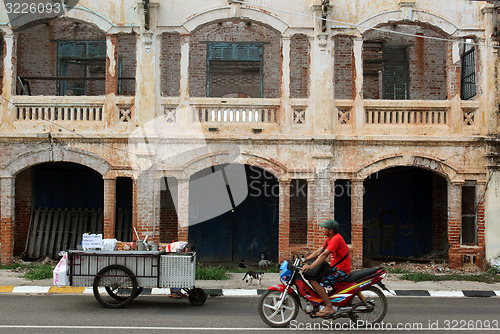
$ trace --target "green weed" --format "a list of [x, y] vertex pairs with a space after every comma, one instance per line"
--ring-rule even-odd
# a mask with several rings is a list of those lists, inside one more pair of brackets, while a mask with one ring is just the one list
[[200, 265], [196, 267], [195, 279], [198, 280], [226, 280], [230, 279], [227, 268], [221, 267], [220, 266], [216, 267], [209, 267], [201, 265]]
[[46, 265], [40, 265], [33, 268], [28, 269], [28, 271], [21, 277], [23, 277], [30, 280], [39, 280], [51, 278], [53, 277], [53, 271], [54, 267], [50, 265], [44, 264]]
[[500, 282], [500, 276], [492, 274], [487, 273], [475, 274], [457, 274], [437, 275], [429, 273], [421, 272], [414, 272], [410, 273], [406, 273], [399, 277], [403, 280], [408, 280], [416, 282], [431, 281], [471, 281], [489, 283], [495, 283]]

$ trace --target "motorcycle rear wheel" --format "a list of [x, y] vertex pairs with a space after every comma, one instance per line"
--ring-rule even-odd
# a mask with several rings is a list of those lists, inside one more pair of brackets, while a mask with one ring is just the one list
[[259, 314], [262, 320], [268, 325], [272, 327], [287, 327], [297, 316], [300, 307], [299, 302], [295, 297], [287, 293], [280, 309], [276, 311], [276, 305], [279, 301], [281, 296], [281, 292], [274, 290], [268, 290], [261, 296], [259, 303]]
[[374, 286], [370, 286], [363, 290], [361, 292], [365, 298], [365, 302], [363, 302], [357, 294], [351, 298], [347, 305], [354, 308], [349, 316], [351, 320], [359, 326], [363, 327], [369, 324], [373, 324], [381, 322], [384, 318], [387, 312], [388, 307], [387, 300], [382, 291]]

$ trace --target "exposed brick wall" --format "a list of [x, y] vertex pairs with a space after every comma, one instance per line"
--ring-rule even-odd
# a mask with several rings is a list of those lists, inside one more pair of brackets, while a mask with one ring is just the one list
[[176, 33], [165, 33], [161, 35], [161, 52], [160, 56], [161, 84], [161, 96], [179, 96], [180, 84], [180, 73], [181, 41], [180, 34]]
[[[136, 34], [119, 34], [118, 36], [117, 51], [118, 57], [121, 57], [122, 64], [121, 69], [122, 67], [121, 76], [124, 77], [129, 77], [136, 78], [136, 42], [137, 38]], [[136, 85], [135, 80], [121, 80], [121, 95], [130, 96], [135, 95]]]
[[[105, 34], [97, 28], [90, 24], [63, 19], [56, 19], [47, 24], [42, 24], [18, 33], [17, 64], [17, 72], [19, 76], [57, 76], [57, 40], [105, 40]], [[56, 95], [56, 81], [48, 80], [29, 80], [30, 87], [32, 95]], [[104, 81], [99, 82], [88, 82], [88, 95], [104, 95]]]
[[234, 73], [212, 73], [210, 76], [210, 97], [241, 97], [245, 98], [250, 97], [256, 98], [260, 97], [260, 73], [252, 73], [236, 72]]
[[[280, 36], [272, 30], [264, 26], [253, 23], [240, 21], [226, 21], [204, 26], [192, 33], [190, 40], [190, 64], [189, 68], [190, 78], [190, 95], [194, 97], [204, 97], [207, 95], [206, 88], [206, 56], [207, 42], [211, 41], [216, 42], [234, 42], [238, 41], [259, 42], [264, 42], [263, 63], [263, 98], [278, 98], [280, 95], [281, 53]], [[240, 92], [229, 91], [227, 93], [238, 93]]]
[[290, 60], [290, 98], [307, 98], [309, 94], [309, 88], [310, 74], [309, 70], [310, 66], [310, 44], [307, 36], [298, 34], [291, 37], [290, 46], [291, 51]]
[[433, 201], [433, 246], [434, 250], [439, 251], [446, 251], [448, 247], [447, 234], [447, 184], [445, 179], [437, 174], [433, 173], [432, 177]]
[[334, 95], [336, 99], [353, 99], [353, 46], [352, 37], [348, 36], [335, 36], [334, 41]]
[[[162, 179], [161, 194], [160, 203], [161, 201], [160, 210], [160, 242], [164, 243], [168, 243], [173, 240], [178, 241], [178, 218], [173, 199], [175, 197], [177, 197], [177, 180], [174, 178], [169, 178], [169, 182], [163, 182], [166, 180]], [[173, 186], [169, 188], [169, 184]]]
[[290, 188], [290, 244], [307, 244], [307, 221], [308, 217], [307, 206], [307, 199], [308, 195], [307, 190], [307, 180], [301, 179], [295, 179], [291, 181]]
[[22, 254], [25, 248], [30, 223], [32, 207], [31, 203], [32, 193], [32, 169], [28, 168], [17, 175], [15, 181], [15, 226], [14, 255], [17, 256]]
[[[409, 99], [416, 100], [420, 99], [433, 100], [443, 100], [447, 98], [447, 76], [446, 72], [447, 60], [447, 49], [446, 42], [442, 41], [427, 39], [377, 31], [369, 31], [364, 36], [364, 41], [383, 41], [385, 45], [403, 46], [404, 45], [408, 47], [410, 85], [409, 86]], [[395, 31], [424, 36], [444, 38], [445, 36], [440, 34], [429, 28], [415, 25], [400, 24], [396, 26], [385, 27], [387, 29]], [[381, 98], [378, 93], [379, 82], [377, 76], [364, 77], [363, 85], [364, 99], [377, 99]]]

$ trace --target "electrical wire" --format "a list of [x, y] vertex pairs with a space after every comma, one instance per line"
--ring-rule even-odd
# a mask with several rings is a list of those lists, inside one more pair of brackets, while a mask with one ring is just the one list
[[382, 32], [395, 34], [419, 38], [441, 41], [447, 42], [451, 42], [486, 47], [496, 48], [500, 48], [500, 46], [493, 45], [474, 42], [470, 42], [453, 39], [429, 36], [425, 36], [397, 31], [368, 26], [360, 24], [350, 23], [326, 18], [320, 17], [313, 15], [300, 13], [272, 7], [255, 4], [247, 1], [239, 0], [232, 0], [235, 2], [252, 7], [260, 8], [266, 10], [272, 11], [281, 12], [288, 14], [310, 18], [330, 22], [337, 24], [343, 25], [347, 28], [355, 28], [359, 27]]

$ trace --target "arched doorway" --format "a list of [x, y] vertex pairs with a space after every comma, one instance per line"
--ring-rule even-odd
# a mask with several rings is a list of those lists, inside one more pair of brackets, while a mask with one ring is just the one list
[[26, 258], [31, 258], [57, 257], [59, 251], [77, 247], [81, 242], [81, 235], [86, 232], [93, 233], [103, 233], [103, 219], [104, 189], [102, 175], [89, 167], [67, 162], [48, 162], [33, 166], [20, 172], [16, 177], [16, 210], [15, 244], [14, 255], [22, 255]]
[[[258, 167], [244, 165], [247, 193], [240, 203], [238, 200], [231, 201], [234, 205], [219, 215], [204, 220], [205, 211], [212, 209], [208, 207], [214, 203], [214, 193], [208, 184], [196, 186], [196, 181], [219, 171], [228, 165], [220, 165], [206, 169], [194, 174], [190, 180], [190, 214], [189, 239], [196, 243], [197, 251], [200, 262], [220, 263], [239, 262], [243, 259], [248, 263], [258, 263], [261, 253], [265, 253], [270, 260], [276, 261], [278, 257], [279, 186], [278, 180], [270, 173]], [[230, 185], [236, 175], [227, 175], [228, 184]], [[231, 185], [228, 188], [228, 198], [237, 196], [230, 195]]]
[[381, 257], [398, 258], [447, 258], [447, 184], [446, 179], [428, 170], [412, 167], [394, 167], [377, 172], [366, 179], [364, 183], [365, 192], [364, 197], [364, 214], [363, 243], [364, 255], [373, 258]]

